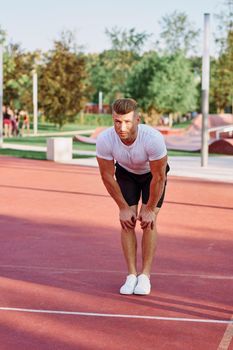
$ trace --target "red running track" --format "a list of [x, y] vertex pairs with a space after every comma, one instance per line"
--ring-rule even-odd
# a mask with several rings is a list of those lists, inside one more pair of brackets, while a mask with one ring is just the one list
[[[125, 277], [126, 269], [121, 251], [117, 208], [103, 186], [96, 168], [57, 164], [44, 161], [35, 161], [0, 157], [1, 176], [0, 185], [0, 280], [1, 284], [0, 303], [0, 350], [55, 349], [101, 350], [136, 349], [233, 350], [233, 270], [233, 253], [232, 217], [233, 189], [232, 184], [203, 181], [187, 178], [170, 177], [164, 206], [160, 213], [158, 222], [159, 230], [158, 247], [152, 275], [152, 293], [148, 296], [120, 296], [118, 290]], [[137, 234], [140, 240], [140, 228]]]

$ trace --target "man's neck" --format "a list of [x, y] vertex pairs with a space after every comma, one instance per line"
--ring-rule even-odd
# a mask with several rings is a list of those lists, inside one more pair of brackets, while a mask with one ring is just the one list
[[130, 138], [123, 140], [121, 138], [122, 143], [123, 143], [128, 146], [132, 145], [135, 141], [137, 137], [138, 131], [138, 129]]

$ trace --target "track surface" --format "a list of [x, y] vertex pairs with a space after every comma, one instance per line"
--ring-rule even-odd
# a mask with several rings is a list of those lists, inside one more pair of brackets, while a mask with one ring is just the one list
[[[159, 231], [158, 246], [151, 279], [153, 288], [150, 296], [119, 296], [118, 291], [125, 277], [126, 269], [121, 251], [117, 208], [103, 186], [96, 168], [56, 164], [43, 161], [33, 161], [0, 157], [0, 272], [0, 326], [1, 350], [54, 349], [108, 350], [125, 349], [134, 350], [138, 349], [233, 350], [233, 246], [232, 221], [233, 185], [175, 177], [169, 178], [165, 203], [159, 215], [158, 225]], [[138, 227], [138, 240], [142, 235]]]

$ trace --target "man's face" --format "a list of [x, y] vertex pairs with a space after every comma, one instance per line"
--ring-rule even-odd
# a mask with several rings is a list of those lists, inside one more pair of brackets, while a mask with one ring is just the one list
[[127, 143], [128, 142], [134, 141], [137, 135], [137, 127], [140, 121], [140, 119], [138, 115], [133, 111], [123, 115], [120, 115], [115, 112], [113, 112], [113, 119], [115, 130], [118, 135], [122, 141], [123, 142]]

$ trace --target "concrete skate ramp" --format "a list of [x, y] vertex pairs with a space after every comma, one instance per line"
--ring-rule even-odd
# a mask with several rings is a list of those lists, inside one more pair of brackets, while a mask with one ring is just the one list
[[[170, 129], [166, 127], [156, 127], [164, 136], [166, 144], [168, 150], [172, 150], [191, 151], [196, 152], [200, 151], [201, 147], [201, 138], [202, 116], [200, 113], [198, 116], [194, 118], [191, 124], [188, 128], [184, 129]], [[233, 138], [229, 138], [229, 132], [221, 132], [220, 139], [217, 139], [217, 134], [221, 131], [223, 127], [233, 126], [233, 114], [220, 114], [216, 115], [212, 114], [213, 115], [209, 115], [208, 122], [209, 133], [210, 137], [209, 142], [209, 152], [211, 153], [228, 154], [233, 155]], [[90, 137], [78, 135], [75, 136], [73, 140], [85, 143], [92, 144], [96, 144], [97, 136], [107, 127], [98, 127]]]
[[227, 139], [222, 139], [214, 141], [212, 144], [209, 144], [209, 152], [211, 153], [222, 154], [233, 155], [233, 138], [225, 138]]
[[[212, 153], [229, 154], [233, 155], [233, 138], [228, 137], [230, 135], [229, 131], [221, 133], [219, 139], [217, 139], [217, 134], [225, 129], [223, 128], [233, 126], [233, 114], [223, 114], [221, 115], [209, 115], [208, 121], [209, 135], [210, 135], [209, 142], [209, 152]], [[202, 116], [201, 114], [194, 118], [191, 125], [181, 133], [177, 135], [169, 135], [169, 133], [164, 135], [165, 140], [167, 148], [170, 150], [197, 151], [195, 152], [200, 151], [201, 147], [201, 134]]]
[[98, 129], [97, 127], [93, 133], [92, 133], [90, 137], [86, 136], [78, 135], [74, 136], [73, 141], [78, 141], [83, 143], [92, 144], [96, 144], [96, 140], [98, 135], [107, 128], [105, 127], [98, 127]]

